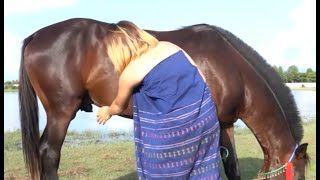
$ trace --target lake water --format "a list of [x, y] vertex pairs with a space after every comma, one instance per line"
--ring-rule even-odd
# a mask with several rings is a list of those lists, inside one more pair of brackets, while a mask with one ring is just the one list
[[[69, 127], [69, 130], [78, 131], [92, 130], [97, 131], [101, 131], [110, 133], [115, 132], [133, 132], [133, 121], [130, 119], [128, 119], [117, 116], [112, 117], [105, 125], [99, 125], [96, 121], [96, 114], [99, 108], [93, 105], [93, 112], [89, 113], [81, 111], [78, 112], [76, 116], [72, 121]], [[20, 128], [19, 115], [18, 92], [4, 92], [4, 131], [11, 131]], [[316, 117], [316, 91], [302, 91], [294, 90], [292, 92], [296, 101], [302, 119], [306, 120], [315, 119]], [[44, 110], [39, 100], [40, 125], [40, 129], [43, 130], [45, 126], [46, 122], [46, 115]], [[246, 127], [242, 121], [238, 120], [235, 125], [238, 127]]]

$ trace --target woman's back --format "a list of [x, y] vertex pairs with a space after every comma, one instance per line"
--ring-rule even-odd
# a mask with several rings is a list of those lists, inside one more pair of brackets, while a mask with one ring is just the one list
[[138, 71], [134, 71], [135, 74], [131, 74], [137, 78], [142, 80], [152, 69], [163, 61], [166, 61], [167, 59], [171, 59], [170, 56], [172, 56], [176, 54], [176, 53], [180, 51], [181, 53], [179, 54], [184, 55], [183, 59], [189, 61], [188, 66], [189, 64], [195, 67], [199, 72], [202, 78], [204, 79], [204, 77], [200, 71], [196, 66], [196, 65], [190, 56], [184, 52], [181, 48], [176, 45], [169, 42], [164, 41], [160, 41], [157, 46], [149, 50], [133, 61], [132, 60], [129, 64], [130, 69], [138, 69]]
[[163, 115], [191, 103], [195, 99], [201, 99], [203, 95], [203, 91], [205, 87], [205, 83], [199, 74], [197, 68], [192, 65], [187, 59], [183, 52], [184, 51], [179, 50], [172, 54], [161, 61], [148, 72], [140, 85], [137, 89], [143, 91], [147, 97], [152, 99], [152, 103], [156, 106], [149, 106], [152, 104], [141, 104], [141, 108], [148, 109], [152, 113], [160, 113]]

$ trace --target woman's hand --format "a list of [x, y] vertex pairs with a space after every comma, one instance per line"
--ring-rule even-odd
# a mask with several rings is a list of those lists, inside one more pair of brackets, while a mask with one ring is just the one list
[[108, 108], [110, 107], [106, 106], [104, 106], [100, 108], [97, 114], [97, 121], [100, 125], [102, 122], [103, 126], [106, 122], [108, 120], [111, 118], [111, 115], [108, 114]]

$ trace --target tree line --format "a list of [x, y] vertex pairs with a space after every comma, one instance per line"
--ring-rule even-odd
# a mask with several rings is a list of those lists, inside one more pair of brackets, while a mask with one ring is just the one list
[[15, 85], [19, 84], [19, 81], [17, 80], [13, 80], [11, 81], [5, 81], [4, 84], [4, 89], [18, 89], [18, 86]]
[[299, 72], [299, 70], [297, 66], [293, 65], [289, 66], [287, 70], [285, 71], [282, 70], [284, 69], [280, 66], [275, 66], [274, 64], [273, 68], [280, 76], [283, 80], [285, 83], [304, 82], [316, 82], [316, 72], [314, 71], [310, 68], [307, 69], [306, 72]]

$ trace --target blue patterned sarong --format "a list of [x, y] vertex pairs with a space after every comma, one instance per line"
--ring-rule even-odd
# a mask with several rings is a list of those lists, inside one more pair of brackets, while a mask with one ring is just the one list
[[133, 98], [134, 100], [134, 136], [136, 148], [136, 152], [137, 172], [139, 179], [172, 179], [177, 180], [194, 179], [198, 180], [203, 179], [215, 180], [220, 179], [219, 167], [220, 157], [219, 141], [220, 135], [220, 128], [217, 116], [215, 104], [211, 95], [210, 90], [200, 75], [196, 67], [191, 64], [182, 51], [178, 51], [165, 59], [153, 68], [145, 77], [141, 85], [134, 90]]

